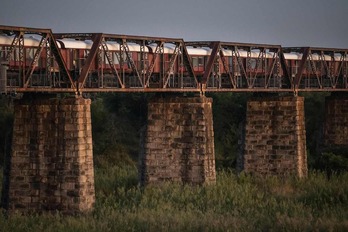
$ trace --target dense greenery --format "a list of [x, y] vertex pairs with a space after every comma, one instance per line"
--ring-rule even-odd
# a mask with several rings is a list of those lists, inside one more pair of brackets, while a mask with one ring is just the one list
[[3, 97], [0, 96], [0, 167], [1, 167], [4, 161], [5, 154], [7, 154], [10, 152], [11, 144], [12, 131], [13, 119], [13, 109], [11, 101], [7, 98]]
[[[137, 160], [139, 152], [141, 131], [146, 122], [147, 102], [147, 95], [143, 94], [109, 94], [105, 95], [97, 95], [93, 97], [93, 102], [91, 108], [92, 113], [93, 145], [96, 162], [100, 161], [102, 157], [107, 157], [107, 159], [116, 159], [128, 162], [132, 160]], [[118, 158], [123, 157], [123, 160]]]
[[215, 146], [216, 163], [218, 168], [234, 168], [236, 165], [237, 157], [241, 149], [240, 144], [244, 123], [245, 125], [246, 109], [246, 103], [249, 96], [250, 98], [250, 94], [228, 93], [221, 93], [219, 94], [212, 94], [213, 100], [213, 114], [214, 124]]
[[193, 186], [168, 183], [160, 186], [148, 186], [143, 190], [137, 183], [137, 169], [133, 166], [125, 165], [121, 167], [111, 163], [96, 168], [96, 190], [97, 200], [95, 210], [89, 214], [80, 216], [44, 215], [31, 215], [27, 216], [13, 215], [8, 218], [0, 214], [1, 231], [348, 231], [348, 173], [332, 176], [329, 180], [325, 174], [312, 172], [307, 179], [290, 178], [285, 180], [276, 178], [259, 179], [244, 175], [238, 176], [229, 170], [219, 171], [216, 185], [204, 186]]

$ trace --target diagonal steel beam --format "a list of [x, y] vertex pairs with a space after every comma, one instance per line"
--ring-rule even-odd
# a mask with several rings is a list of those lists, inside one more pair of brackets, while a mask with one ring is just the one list
[[348, 56], [347, 52], [348, 51], [344, 52], [344, 56], [342, 60], [343, 61], [342, 66], [342, 71], [344, 82], [344, 88], [348, 88], [348, 79], [347, 81], [348, 73], [348, 63], [347, 56]]
[[279, 55], [281, 67], [282, 68], [283, 76], [286, 81], [288, 81], [289, 82], [285, 84], [289, 84], [289, 86], [293, 86], [294, 85], [294, 81], [292, 77], [290, 77], [289, 72], [290, 74], [289, 69], [289, 68], [286, 61], [283, 50], [282, 48], [279, 48]]
[[[338, 69], [336, 73], [335, 71], [336, 81], [334, 86], [336, 89], [337, 84], [339, 79], [342, 74], [344, 75], [344, 65], [346, 61], [345, 62], [346, 53], [341, 53], [341, 57], [340, 59]], [[336, 74], [337, 72], [337, 76]]]
[[[321, 64], [324, 68], [326, 76], [327, 77], [329, 78], [332, 86], [333, 87], [335, 86], [335, 82], [336, 82], [335, 78], [336, 78], [334, 73], [331, 73], [331, 72], [325, 59], [325, 55], [324, 51], [320, 51], [319, 59]], [[332, 58], [331, 62], [334, 61], [334, 55], [332, 55], [331, 58]], [[322, 72], [322, 70], [319, 71]], [[322, 74], [321, 76], [323, 76]]]
[[176, 44], [176, 46], [173, 53], [169, 63], [169, 68], [168, 66], [166, 73], [165, 71], [165, 75], [163, 79], [163, 88], [166, 88], [170, 79], [171, 73], [173, 69], [174, 65], [176, 61], [181, 47], [180, 44]]
[[[311, 70], [314, 74], [317, 79], [318, 83], [318, 85], [321, 87], [319, 88], [323, 88], [322, 81], [321, 77], [318, 76], [318, 72], [315, 64], [313, 58], [311, 51], [308, 56], [309, 62], [311, 69]], [[329, 75], [329, 73], [326, 74]], [[331, 77], [330, 78], [331, 80]]]
[[201, 84], [200, 81], [198, 81], [196, 76], [193, 70], [192, 59], [191, 61], [190, 55], [189, 55], [185, 44], [183, 40], [180, 41], [180, 42], [182, 46], [182, 58], [184, 67], [189, 76], [190, 77], [191, 77], [195, 80], [196, 84], [196, 88], [197, 87]]
[[24, 33], [21, 32], [21, 35], [19, 37], [19, 47], [18, 45], [19, 53], [19, 76], [21, 79], [22, 87], [24, 86], [25, 80], [25, 71], [24, 54]]
[[296, 73], [293, 89], [294, 87], [294, 89], [296, 93], [299, 88], [299, 85], [302, 78], [302, 75], [305, 68], [306, 62], [308, 58], [310, 51], [310, 47], [306, 47], [301, 49], [302, 51], [302, 58], [300, 62], [299, 68], [297, 74]]
[[278, 58], [277, 52], [274, 52], [272, 59], [271, 69], [268, 76], [266, 77], [267, 79], [266, 87], [268, 87], [270, 80], [277, 62], [278, 62], [277, 58]]
[[206, 84], [210, 75], [211, 75], [212, 69], [213, 66], [220, 48], [220, 42], [212, 42], [211, 46], [212, 48], [211, 54], [210, 55], [206, 66], [205, 67], [205, 71], [204, 71], [202, 83], [205, 84]]
[[154, 52], [153, 55], [153, 57], [150, 65], [149, 66], [147, 72], [146, 70], [145, 84], [144, 88], [145, 87], [149, 85], [149, 81], [153, 72], [153, 70], [158, 59], [159, 55], [163, 53], [163, 46], [164, 42], [163, 41], [159, 41], [161, 42], [158, 42]]
[[126, 39], [122, 39], [122, 41], [120, 49], [121, 51], [126, 53], [127, 58], [128, 62], [130, 65], [134, 74], [137, 76], [140, 83], [142, 87], [145, 87], [142, 79], [137, 68], [133, 59], [129, 48], [128, 43]]
[[234, 77], [231, 73], [228, 67], [226, 60], [226, 58], [222, 50], [220, 48], [220, 56], [223, 66], [223, 67], [229, 78], [231, 82], [232, 88], [236, 88], [237, 87], [236, 80]]
[[14, 37], [10, 47], [8, 51], [7, 55], [5, 59], [6, 62], [9, 62], [9, 60], [13, 51], [14, 48], [19, 41], [19, 36], [20, 38], [21, 34], [15, 34], [15, 37]]
[[[27, 88], [31, 79], [33, 73], [36, 65], [42, 52], [44, 45], [45, 45], [48, 38], [48, 36], [47, 34], [43, 34], [41, 40], [39, 44], [39, 46], [36, 51], [33, 59], [28, 69], [25, 77], [26, 81], [25, 80], [24, 88]], [[47, 46], [46, 49], [48, 49]]]
[[93, 36], [93, 43], [90, 52], [87, 57], [86, 62], [82, 69], [80, 76], [79, 76], [77, 85], [78, 91], [83, 88], [93, 61], [95, 58], [101, 43], [103, 38], [103, 34], [102, 33], [98, 33]]
[[107, 45], [104, 40], [103, 42], [102, 40], [101, 46], [102, 44], [102, 50], [103, 48], [106, 57], [113, 73], [114, 75], [115, 76], [116, 76], [118, 81], [121, 86], [121, 88], [125, 88], [125, 86], [122, 80], [121, 79], [119, 74], [112, 61]]
[[237, 46], [234, 46], [232, 51], [233, 51], [234, 54], [236, 58], [237, 62], [237, 64], [242, 75], [242, 77], [243, 75], [245, 79], [248, 83], [248, 78], [245, 67], [244, 67], [242, 59], [240, 55], [239, 50]]
[[251, 72], [255, 73], [254, 74], [253, 78], [251, 75], [251, 79], [252, 77], [251, 81], [253, 87], [255, 84], [256, 78], [257, 80], [257, 76], [259, 73], [259, 68], [261, 61], [264, 61], [265, 57], [265, 48], [260, 49], [260, 50], [257, 60], [256, 58], [256, 63], [254, 68], [252, 68]]
[[71, 86], [69, 87], [73, 88], [77, 93], [77, 90], [74, 82], [69, 72], [66, 64], [64, 60], [60, 50], [53, 34], [51, 30], [50, 29], [48, 33], [49, 35], [49, 45], [52, 53], [58, 65], [60, 71], [62, 75], [63, 76], [67, 78]]

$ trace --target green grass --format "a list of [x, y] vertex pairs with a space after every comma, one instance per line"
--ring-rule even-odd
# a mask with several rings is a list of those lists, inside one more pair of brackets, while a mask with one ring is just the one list
[[311, 172], [308, 178], [300, 180], [295, 178], [284, 179], [276, 178], [259, 179], [248, 176], [237, 176], [230, 171], [219, 171], [216, 185], [200, 186], [194, 186], [166, 183], [160, 186], [149, 186], [143, 189], [138, 185], [136, 168], [132, 166], [119, 167], [115, 166], [108, 166], [96, 169], [96, 194], [97, 200], [94, 212], [83, 216], [41, 215], [22, 216], [14, 215], [8, 218], [0, 214], [0, 231], [122, 231], [348, 231], [348, 173], [331, 176], [329, 180], [324, 174]]

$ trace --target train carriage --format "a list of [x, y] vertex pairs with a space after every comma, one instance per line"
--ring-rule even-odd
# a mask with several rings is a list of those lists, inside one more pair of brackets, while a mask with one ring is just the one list
[[[252, 88], [277, 89], [285, 88], [290, 89], [296, 86], [301, 89], [312, 88], [322, 89], [327, 88], [347, 88], [347, 64], [346, 51], [325, 49], [311, 49], [310, 52], [302, 48], [284, 48], [282, 55], [279, 48], [272, 45], [263, 48], [252, 45], [244, 44], [233, 46], [229, 43], [220, 47], [213, 61], [211, 58], [214, 48], [209, 46], [210, 42], [206, 42], [204, 46], [187, 45], [186, 49], [192, 66], [193, 75], [201, 82], [206, 77], [206, 88], [221, 89], [248, 89]], [[86, 82], [84, 84], [86, 88], [157, 88], [180, 87], [185, 80], [183, 76], [191, 75], [184, 64], [185, 60], [179, 54], [183, 54], [183, 47], [174, 42], [153, 41], [148, 43], [135, 39], [129, 40], [117, 39], [105, 39], [99, 46], [97, 54], [94, 59], [90, 61]], [[0, 34], [0, 57], [2, 67], [6, 67], [6, 85], [14, 87], [18, 86], [56, 86], [60, 79], [60, 74], [57, 62], [53, 59], [48, 42], [39, 34], [25, 34], [23, 38], [24, 50], [20, 49], [14, 35]], [[94, 42], [89, 38], [58, 38], [56, 40], [62, 58], [73, 81], [77, 81], [85, 66]], [[281, 67], [281, 59], [283, 55], [286, 67]], [[39, 54], [38, 49], [43, 49]]]

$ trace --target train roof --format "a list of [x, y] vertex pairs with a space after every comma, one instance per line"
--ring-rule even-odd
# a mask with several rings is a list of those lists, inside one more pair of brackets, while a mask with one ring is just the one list
[[[58, 48], [77, 49], [91, 49], [94, 41], [88, 40], [79, 40], [73, 39], [66, 38], [62, 39], [57, 39]], [[211, 54], [212, 49], [208, 47], [201, 47], [187, 46], [186, 49], [190, 55], [203, 56], [207, 56]], [[24, 34], [24, 46], [35, 47], [39, 46], [42, 36], [35, 34]], [[340, 61], [343, 55], [339, 53], [334, 53], [333, 57], [329, 55], [324, 55], [322, 56], [315, 53], [310, 55], [313, 60], [321, 60], [323, 57], [325, 61], [332, 61], [333, 58], [336, 61]], [[0, 34], [0, 45], [5, 45], [9, 46], [13, 43], [14, 35], [10, 36], [5, 34]], [[284, 58], [288, 60], [302, 60], [302, 53], [298, 52], [291, 52], [289, 53], [284, 53]], [[107, 41], [106, 44], [110, 51], [120, 51], [120, 44], [114, 41]], [[174, 54], [173, 53], [175, 49], [176, 45], [172, 43], [164, 43], [163, 47], [164, 53]], [[127, 43], [128, 47], [131, 52], [140, 52], [141, 46], [135, 43]], [[144, 47], [144, 52], [153, 52], [156, 48], [157, 44], [155, 43]], [[259, 58], [259, 51], [250, 51], [250, 58]], [[224, 56], [232, 56], [232, 50], [228, 49], [222, 49]], [[238, 52], [241, 57], [247, 57], [247, 51], [240, 49], [239, 48]], [[272, 58], [275, 54], [272, 52], [266, 52], [266, 58]]]
[[[36, 47], [34, 46], [39, 46], [40, 42], [42, 37], [40, 36], [27, 34], [25, 35], [24, 36], [24, 45], [27, 46], [31, 46]], [[14, 38], [14, 36], [0, 35], [0, 44], [4, 45], [8, 45], [9, 47], [12, 43]]]
[[[57, 41], [60, 43], [63, 48], [71, 49], [75, 48], [76, 49], [91, 49], [92, 45], [93, 45], [93, 41], [89, 40], [85, 40], [65, 39], [58, 39]], [[114, 41], [107, 41], [106, 44], [108, 48], [109, 51], [119, 51], [120, 49], [120, 44]], [[131, 52], [140, 52], [140, 45], [139, 45], [135, 43], [127, 43], [128, 47]], [[148, 52], [148, 48], [145, 47], [145, 52]]]

